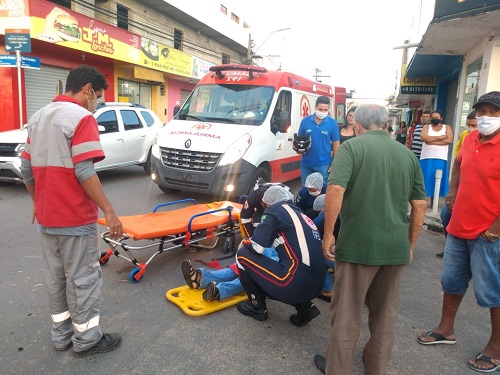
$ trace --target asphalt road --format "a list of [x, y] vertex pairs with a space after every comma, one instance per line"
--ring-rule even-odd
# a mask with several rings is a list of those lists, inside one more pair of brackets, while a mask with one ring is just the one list
[[[192, 251], [183, 247], [165, 252], [153, 260], [140, 283], [132, 284], [128, 279], [132, 264], [113, 256], [103, 269], [104, 279], [101, 325], [104, 331], [122, 333], [123, 345], [113, 352], [78, 359], [73, 357], [70, 351], [61, 353], [51, 349], [50, 320], [46, 300], [40, 252], [40, 240], [35, 226], [30, 224], [31, 202], [23, 185], [0, 187], [0, 248], [1, 258], [0, 289], [1, 293], [0, 316], [0, 374], [7, 374], [187, 374], [291, 374], [296, 375], [321, 374], [313, 365], [313, 355], [324, 352], [329, 335], [329, 306], [325, 301], [315, 300], [322, 314], [306, 326], [298, 328], [289, 323], [288, 318], [295, 311], [292, 307], [273, 301], [268, 302], [269, 318], [265, 323], [240, 315], [234, 307], [200, 317], [188, 316], [165, 298], [166, 291], [184, 283], [179, 264], [185, 259], [209, 259], [223, 255], [221, 244], [213, 250]], [[387, 374], [473, 374], [465, 365], [468, 358], [481, 351], [490, 335], [489, 311], [478, 307], [471, 290], [464, 299], [456, 324], [457, 345], [443, 347], [421, 346], [414, 340], [419, 331], [434, 328], [439, 319], [442, 295], [439, 281], [442, 261], [433, 255], [444, 247], [444, 235], [426, 231], [420, 237], [413, 263], [405, 269], [394, 350]], [[137, 166], [100, 174], [104, 188], [119, 215], [132, 215], [149, 212], [156, 204], [175, 199], [191, 197], [202, 203], [213, 201], [212, 197], [182, 193], [174, 196], [162, 193]], [[365, 313], [359, 344], [354, 354], [354, 374], [364, 374], [361, 360], [362, 346], [368, 336]], [[144, 250], [137, 258], [144, 261], [153, 250]], [[297, 180], [289, 184], [295, 192], [301, 183]], [[232, 259], [226, 259], [221, 264], [228, 264]]]

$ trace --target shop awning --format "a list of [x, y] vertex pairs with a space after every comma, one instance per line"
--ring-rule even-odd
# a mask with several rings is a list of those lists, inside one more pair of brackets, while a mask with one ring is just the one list
[[431, 55], [415, 54], [409, 64], [406, 71], [406, 76], [411, 77], [435, 77], [439, 82], [449, 77], [459, 70], [463, 59], [463, 55]]
[[137, 66], [134, 66], [134, 78], [150, 81], [159, 82], [163, 83], [165, 81], [164, 77], [163, 72], [146, 68]]

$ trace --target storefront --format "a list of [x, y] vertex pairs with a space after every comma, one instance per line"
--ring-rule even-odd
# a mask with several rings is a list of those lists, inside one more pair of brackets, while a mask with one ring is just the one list
[[[31, 51], [21, 55], [40, 58], [40, 70], [21, 69], [21, 82], [19, 86], [17, 68], [5, 67], [0, 68], [0, 111], [3, 117], [0, 127], [0, 131], [18, 128], [37, 110], [48, 103], [59, 93], [64, 93], [66, 78], [71, 69], [81, 64], [95, 66], [106, 76], [109, 86], [105, 93], [105, 101], [110, 102], [128, 102], [142, 105], [155, 111], [165, 123], [173, 116], [173, 108], [185, 100], [197, 82], [213, 64], [95, 19], [42, 0], [18, 0], [21, 11], [10, 9], [0, 11], [0, 54], [9, 54], [5, 47], [5, 31], [20, 24], [22, 28], [16, 31], [28, 33], [31, 41]], [[75, 26], [70, 35], [61, 33], [56, 26], [60, 24], [61, 17], [70, 17]], [[17, 87], [21, 87], [21, 106], [19, 91]]]
[[432, 108], [443, 111], [446, 123], [453, 126], [455, 142], [460, 134], [465, 128], [466, 117], [473, 110], [472, 106], [477, 100], [478, 96], [490, 91], [500, 90], [500, 0], [484, 0], [479, 3], [474, 1], [436, 0], [434, 16], [415, 54], [408, 65], [407, 74], [411, 76], [425, 75], [437, 77]]

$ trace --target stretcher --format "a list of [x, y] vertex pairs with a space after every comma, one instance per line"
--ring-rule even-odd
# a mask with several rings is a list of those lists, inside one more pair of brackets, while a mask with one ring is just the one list
[[[136, 266], [130, 273], [129, 278], [131, 282], [136, 283], [140, 281], [144, 274], [148, 265], [156, 256], [169, 250], [184, 247], [192, 247], [200, 249], [212, 249], [216, 247], [220, 236], [226, 237], [224, 244], [224, 253], [236, 250], [235, 235], [240, 233], [239, 215], [242, 208], [241, 204], [227, 201], [199, 204], [193, 199], [184, 199], [160, 204], [154, 207], [151, 213], [119, 217], [124, 229], [124, 234], [120, 239], [116, 240], [109, 238], [109, 230], [102, 233], [101, 238], [111, 247], [100, 254], [99, 264], [105, 265], [113, 254], [118, 257], [130, 262]], [[157, 248], [147, 261], [140, 263], [134, 255], [135, 251], [148, 249]], [[215, 243], [210, 246], [202, 244], [199, 241], [215, 238]], [[106, 227], [106, 218], [99, 218], [98, 223]], [[134, 241], [146, 240], [145, 244], [133, 246]], [[169, 208], [169, 211], [157, 211], [161, 208]]]

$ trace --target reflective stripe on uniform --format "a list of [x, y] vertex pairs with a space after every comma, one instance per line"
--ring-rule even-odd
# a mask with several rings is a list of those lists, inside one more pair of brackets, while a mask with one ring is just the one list
[[89, 320], [88, 322], [82, 324], [78, 324], [73, 322], [74, 330], [80, 333], [84, 332], [99, 325], [99, 315], [97, 315]]
[[299, 218], [293, 209], [288, 205], [283, 203], [282, 207], [288, 212], [296, 230], [296, 233], [301, 253], [302, 261], [305, 265], [310, 266], [310, 258], [309, 254], [308, 247], [302, 224]]
[[52, 321], [55, 323], [59, 323], [64, 321], [70, 318], [70, 312], [68, 311], [63, 312], [58, 314], [51, 314]]

